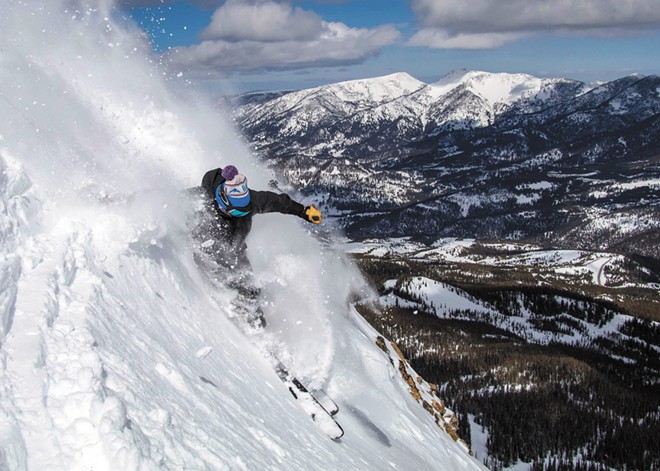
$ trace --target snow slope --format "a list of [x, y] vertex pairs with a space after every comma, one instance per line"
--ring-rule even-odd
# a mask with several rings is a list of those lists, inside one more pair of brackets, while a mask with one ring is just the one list
[[[385, 351], [375, 345], [377, 334], [349, 307], [348, 296], [365, 288], [356, 270], [331, 248], [323, 247], [298, 219], [268, 215], [256, 220], [249, 251], [258, 279], [264, 284], [267, 333], [248, 335], [233, 322], [232, 300], [237, 294], [221, 286], [211, 287], [193, 262], [186, 224], [189, 208], [179, 190], [196, 184], [205, 169], [230, 161], [247, 172], [253, 186], [263, 186], [270, 176], [256, 167], [229, 125], [201, 98], [171, 77], [163, 76], [135, 27], [114, 16], [112, 3], [53, 0], [39, 7], [16, 1], [3, 6], [0, 66], [0, 303], [0, 470], [284, 469], [482, 469], [434, 420], [414, 398]], [[314, 387], [324, 387], [341, 406], [338, 418], [347, 433], [339, 443], [328, 439], [299, 407], [272, 370], [267, 353], [277, 352], [298, 376]]]

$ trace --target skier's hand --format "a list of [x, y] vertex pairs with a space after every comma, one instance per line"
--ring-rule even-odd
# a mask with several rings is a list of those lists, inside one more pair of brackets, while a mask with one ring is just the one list
[[322, 221], [322, 216], [320, 212], [313, 204], [309, 206], [305, 207], [303, 214], [303, 218], [308, 221], [315, 224], [320, 224]]

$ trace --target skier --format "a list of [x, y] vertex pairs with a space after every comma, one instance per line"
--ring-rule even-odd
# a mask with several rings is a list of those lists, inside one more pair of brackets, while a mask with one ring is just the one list
[[228, 165], [223, 168], [217, 168], [204, 173], [201, 186], [195, 189], [197, 194], [201, 196], [203, 207], [200, 220], [193, 230], [193, 236], [200, 244], [201, 251], [209, 256], [212, 263], [211, 271], [226, 285], [237, 290], [242, 297], [248, 320], [252, 325], [261, 326], [265, 324], [262, 313], [256, 305], [256, 300], [259, 290], [252, 275], [252, 269], [246, 254], [246, 241], [252, 226], [252, 217], [256, 214], [276, 212], [298, 216], [311, 223], [319, 224], [323, 221], [320, 211], [313, 205], [305, 206], [291, 199], [288, 195], [265, 191], [251, 190], [244, 175], [240, 174], [235, 166]]

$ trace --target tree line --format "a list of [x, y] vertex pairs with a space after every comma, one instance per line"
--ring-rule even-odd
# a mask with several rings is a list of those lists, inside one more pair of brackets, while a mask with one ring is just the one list
[[[643, 319], [632, 319], [620, 329], [632, 338], [634, 345], [531, 345], [517, 335], [479, 321], [443, 319], [399, 306], [385, 308], [364, 305], [359, 308], [362, 315], [386, 337], [397, 342], [415, 370], [428, 381], [438, 384], [442, 397], [459, 418], [459, 435], [470, 444], [470, 417], [488, 433], [488, 467], [498, 469], [520, 462], [530, 463], [531, 469], [555, 470], [660, 469], [660, 448], [656, 443], [660, 433], [660, 380], [657, 353], [651, 346], [660, 344], [658, 329]], [[588, 319], [596, 325], [608, 322], [614, 312], [612, 306], [585, 298], [566, 296], [551, 292], [538, 291], [525, 297], [537, 312], [570, 311], [578, 319]], [[359, 264], [376, 284], [406, 276], [418, 275], [433, 278], [433, 268], [424, 263], [373, 259]], [[504, 309], [521, 299], [515, 289], [471, 288], [470, 293]], [[624, 352], [637, 351], [638, 364], [624, 364], [609, 353], [617, 348]]]

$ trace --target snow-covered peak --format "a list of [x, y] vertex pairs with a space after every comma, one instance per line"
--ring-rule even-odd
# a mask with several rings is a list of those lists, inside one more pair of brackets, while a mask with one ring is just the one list
[[536, 94], [541, 90], [544, 80], [525, 74], [492, 73], [480, 71], [468, 71], [464, 69], [460, 69], [451, 72], [438, 81], [429, 86], [429, 94], [437, 100], [459, 86], [463, 86], [482, 98], [492, 106], [496, 104], [509, 104], [521, 98]]
[[380, 77], [353, 80], [340, 82], [291, 93], [284, 97], [284, 101], [313, 100], [321, 98], [346, 104], [353, 104], [360, 107], [369, 106], [375, 106], [411, 94], [427, 85], [406, 73], [401, 72]]
[[406, 73], [401, 72], [385, 76], [367, 79], [356, 80], [337, 83], [329, 86], [328, 89], [336, 93], [338, 97], [347, 101], [354, 101], [356, 96], [371, 100], [377, 103], [385, 101], [389, 101], [414, 92], [425, 86], [425, 83], [418, 80]]
[[[524, 74], [493, 73], [460, 69], [452, 72], [433, 84], [426, 84], [405, 73], [398, 73], [380, 77], [341, 82], [290, 93], [258, 104], [247, 103], [237, 109], [235, 115], [243, 127], [258, 128], [275, 118], [281, 127], [280, 133], [290, 136], [305, 136], [310, 129], [321, 128], [323, 133], [340, 123], [342, 127], [351, 128], [351, 123], [358, 127], [367, 126], [376, 130], [380, 123], [397, 121], [396, 134], [418, 134], [427, 129], [442, 129], [448, 125], [453, 129], [479, 127], [491, 124], [495, 117], [516, 104], [528, 102], [529, 110], [538, 109], [545, 101], [561, 99], [560, 82], [565, 79], [543, 79]], [[333, 145], [325, 140], [321, 145]]]

